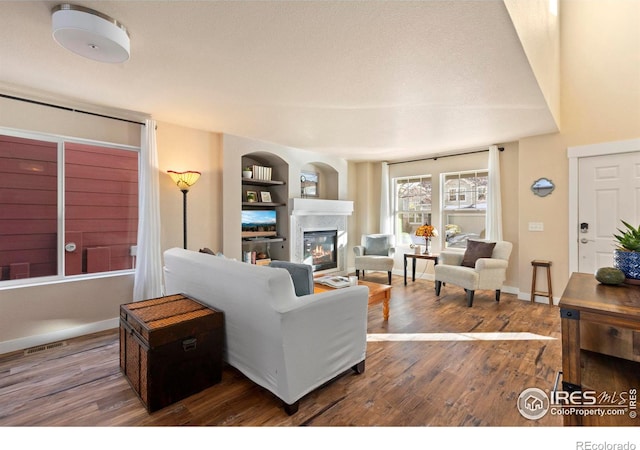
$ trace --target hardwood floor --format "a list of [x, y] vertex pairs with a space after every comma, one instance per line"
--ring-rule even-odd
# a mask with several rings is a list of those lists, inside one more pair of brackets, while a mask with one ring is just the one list
[[[279, 400], [267, 391], [255, 385], [233, 368], [225, 366], [221, 383], [149, 415], [120, 371], [117, 329], [70, 340], [63, 346], [27, 355], [20, 352], [0, 356], [0, 426], [165, 426], [188, 425], [221, 426], [483, 426], [562, 426], [562, 418], [548, 415], [537, 421], [522, 418], [516, 407], [516, 399], [525, 388], [534, 387], [547, 391], [552, 388], [557, 371], [561, 370], [560, 309], [544, 304], [531, 304], [504, 293], [497, 304], [491, 291], [477, 291], [473, 307], [467, 308], [463, 289], [452, 286], [444, 287], [440, 299], [435, 298], [433, 282], [420, 280], [404, 286], [402, 277], [394, 275], [389, 322], [382, 321], [382, 305], [371, 306], [368, 316], [368, 334], [392, 333], [395, 340], [369, 341], [367, 348], [366, 370], [361, 376], [349, 371], [301, 400], [299, 412], [291, 417], [285, 413]], [[402, 340], [416, 337], [415, 333], [479, 333], [483, 332], [528, 332], [554, 338], [550, 340]], [[387, 274], [369, 272], [366, 280], [385, 283]]]

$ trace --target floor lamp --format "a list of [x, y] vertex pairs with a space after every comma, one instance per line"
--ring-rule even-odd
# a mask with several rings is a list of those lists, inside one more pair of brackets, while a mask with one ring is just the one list
[[194, 185], [199, 178], [201, 174], [200, 172], [192, 171], [178, 172], [169, 170], [168, 173], [176, 184], [183, 194], [183, 248], [187, 249], [187, 194], [190, 187]]

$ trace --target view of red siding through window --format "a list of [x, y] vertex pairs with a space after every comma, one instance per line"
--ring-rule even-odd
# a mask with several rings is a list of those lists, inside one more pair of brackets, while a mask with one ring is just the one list
[[0, 136], [0, 280], [12, 279], [53, 275], [57, 275], [57, 143]]
[[65, 243], [74, 242], [78, 248], [83, 248], [81, 258], [74, 258], [73, 252], [65, 252], [66, 276], [84, 272], [100, 272], [134, 268], [130, 249], [137, 241], [138, 201], [138, 152], [72, 143], [65, 143], [65, 150]]
[[[134, 265], [131, 249], [136, 244], [138, 213], [138, 152], [100, 146], [65, 142], [64, 147], [65, 169], [64, 217], [65, 234], [64, 245], [65, 275], [131, 269]], [[12, 137], [0, 136], [0, 279], [35, 277], [57, 274], [57, 181], [56, 144]]]

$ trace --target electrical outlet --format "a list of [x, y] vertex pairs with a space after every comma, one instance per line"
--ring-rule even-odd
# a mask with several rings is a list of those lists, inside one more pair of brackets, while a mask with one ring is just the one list
[[528, 225], [528, 229], [529, 231], [538, 232], [544, 231], [544, 224], [541, 222], [529, 222]]

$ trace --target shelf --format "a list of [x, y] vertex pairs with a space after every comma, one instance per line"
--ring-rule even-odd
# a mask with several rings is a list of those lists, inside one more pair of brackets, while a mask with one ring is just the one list
[[243, 238], [243, 243], [253, 243], [282, 242], [286, 240], [286, 237], [277, 236], [275, 237], [269, 237], [247, 238]]
[[271, 207], [286, 206], [286, 204], [284, 203], [268, 202], [242, 202], [242, 206], [245, 207]]
[[250, 185], [267, 186], [273, 186], [284, 185], [285, 183], [284, 181], [274, 180], [263, 180], [251, 178], [242, 178], [242, 184]]

